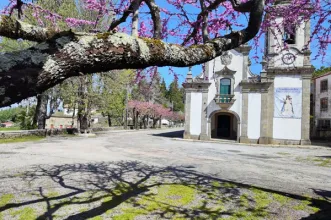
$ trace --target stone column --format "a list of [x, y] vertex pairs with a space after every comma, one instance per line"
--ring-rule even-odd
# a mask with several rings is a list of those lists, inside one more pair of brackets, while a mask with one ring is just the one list
[[269, 113], [268, 106], [268, 90], [266, 89], [261, 91], [261, 116], [260, 133], [259, 144], [268, 144], [269, 142], [268, 129], [269, 123], [268, 111]]
[[249, 59], [248, 54], [249, 56], [249, 51], [250, 50], [246, 51], [247, 50], [243, 51], [243, 72], [242, 74], [243, 80], [248, 80], [248, 76], [247, 75], [249, 63]]
[[[272, 83], [269, 88], [268, 91], [268, 103], [267, 101], [268, 109], [268, 125], [267, 132], [269, 139], [269, 144], [272, 144], [273, 134], [273, 128], [274, 110], [274, 105], [275, 101], [274, 92], [275, 88], [274, 87], [274, 83]], [[268, 79], [269, 82], [273, 82], [274, 81], [274, 77], [272, 77]]]
[[191, 139], [190, 130], [190, 120], [191, 104], [191, 91], [186, 91], [185, 106], [185, 118], [184, 135], [183, 139]]
[[242, 108], [241, 125], [241, 135], [239, 139], [239, 142], [242, 143], [249, 143], [248, 134], [247, 136], [248, 130], [248, 99], [249, 89], [242, 89]]
[[311, 74], [306, 74], [308, 75], [302, 75], [302, 110], [301, 129], [301, 137], [300, 144], [303, 145], [309, 145], [311, 144], [310, 137], [310, 88]]
[[201, 132], [199, 138], [201, 140], [209, 140], [210, 138], [207, 131], [207, 113], [208, 95], [208, 90], [203, 90], [202, 93], [202, 101], [201, 118]]

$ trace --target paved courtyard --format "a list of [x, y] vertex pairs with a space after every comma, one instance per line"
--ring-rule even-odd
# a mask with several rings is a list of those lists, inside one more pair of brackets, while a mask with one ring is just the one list
[[[252, 196], [262, 195], [266, 192], [281, 196], [295, 200], [304, 200], [308, 198], [316, 204], [316, 212], [302, 212], [288, 213], [291, 219], [315, 218], [313, 213], [324, 213], [330, 208], [327, 201], [331, 201], [331, 148], [323, 147], [284, 147], [250, 146], [231, 143], [208, 143], [187, 141], [175, 139], [183, 133], [177, 129], [168, 130], [153, 130], [118, 132], [106, 132], [98, 134], [96, 138], [65, 138], [53, 137], [42, 141], [25, 143], [5, 144], [0, 144], [0, 218], [8, 219], [8, 215], [15, 219], [28, 214], [39, 219], [79, 219], [96, 218], [110, 213], [112, 209], [140, 194], [141, 186], [148, 183], [154, 186], [159, 186], [171, 179], [171, 184], [180, 184], [177, 188], [190, 194], [187, 185], [193, 185], [210, 189], [221, 186], [230, 187], [237, 186], [243, 190], [239, 190], [235, 198], [241, 203], [246, 200], [242, 196], [250, 196], [250, 187], [255, 187]], [[189, 218], [199, 214], [181, 209], [179, 217]], [[139, 200], [138, 204], [148, 207], [150, 212], [155, 213], [153, 204]], [[96, 192], [88, 200], [76, 197], [88, 192]], [[279, 204], [273, 207], [270, 215], [280, 219], [276, 213], [280, 210]], [[46, 209], [33, 215], [35, 211], [27, 209], [21, 209], [26, 206]], [[139, 211], [135, 216], [121, 216], [117, 219], [133, 219], [143, 213]], [[205, 207], [200, 214], [208, 219], [211, 215], [211, 211], [205, 211]], [[99, 190], [112, 193], [112, 199], [100, 194]], [[221, 216], [230, 217], [232, 212], [223, 212]], [[108, 188], [108, 183], [116, 183], [116, 187]], [[132, 211], [134, 206], [130, 203], [129, 212], [134, 213], [138, 211]], [[169, 206], [167, 211], [162, 217], [169, 218]], [[71, 205], [73, 208], [63, 211], [63, 207]], [[100, 202], [92, 208], [88, 205], [96, 202]], [[184, 207], [187, 203], [182, 199], [180, 204]], [[79, 204], [84, 204], [83, 208], [74, 208]], [[153, 197], [153, 202], [164, 199]], [[247, 198], [247, 207], [252, 202]], [[222, 205], [232, 210], [231, 205]], [[196, 203], [202, 202], [200, 197]], [[236, 209], [237, 218], [240, 213]], [[131, 191], [127, 187], [136, 189]], [[153, 185], [153, 181], [159, 182]], [[252, 203], [253, 207], [258, 203]], [[173, 189], [167, 188], [169, 192]]]

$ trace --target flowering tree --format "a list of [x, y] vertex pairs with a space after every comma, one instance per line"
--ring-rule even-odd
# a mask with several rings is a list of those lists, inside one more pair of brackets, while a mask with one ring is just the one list
[[[327, 0], [293, 0], [287, 5], [276, 5], [280, 0], [213, 0], [168, 0], [158, 3], [154, 0], [120, 0], [116, 2], [105, 0], [81, 0], [75, 1], [75, 7], [82, 7], [94, 15], [88, 20], [82, 15], [78, 13], [75, 17], [66, 17], [45, 9], [41, 6], [42, 0], [37, 1], [9, 0], [10, 4], [3, 11], [0, 22], [0, 35], [13, 39], [22, 39], [37, 42], [35, 46], [21, 51], [4, 53], [0, 55], [0, 108], [38, 94], [70, 77], [75, 76], [118, 69], [141, 69], [154, 66], [170, 66], [183, 67], [201, 64], [218, 56], [223, 52], [237, 47], [251, 40], [256, 36], [261, 37], [269, 27], [284, 27], [289, 30], [302, 21], [307, 21], [313, 16], [316, 21], [312, 34], [312, 39], [318, 40], [321, 52], [325, 49], [330, 42], [330, 11], [331, 3]], [[24, 13], [29, 10], [38, 21], [32, 24]], [[285, 19], [280, 24], [274, 21], [276, 15], [284, 15]], [[83, 32], [71, 31], [68, 27], [84, 30], [90, 30]], [[255, 39], [255, 45], [258, 45], [258, 39]], [[59, 4], [64, 0], [54, 2]], [[247, 13], [249, 18], [244, 19]]]
[[[135, 127], [137, 126], [138, 117], [140, 116], [141, 120], [144, 125], [144, 128], [147, 128], [146, 124], [146, 120], [151, 119], [153, 120], [153, 128], [156, 128], [157, 122], [161, 123], [161, 118], [167, 118], [171, 117], [172, 113], [169, 108], [166, 108], [160, 104], [154, 104], [150, 102], [145, 102], [133, 100], [132, 100], [128, 102], [128, 107], [133, 113], [134, 117]], [[158, 126], [160, 127], [161, 124]]]

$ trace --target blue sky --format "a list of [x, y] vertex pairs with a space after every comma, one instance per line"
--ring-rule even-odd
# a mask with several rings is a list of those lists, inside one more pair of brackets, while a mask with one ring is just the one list
[[[167, 67], [161, 67], [163, 68], [159, 68], [159, 71], [165, 80], [168, 86], [174, 77], [172, 73], [169, 73], [169, 68]], [[188, 68], [173, 68], [173, 69], [178, 75], [180, 83], [184, 81], [187, 71], [188, 73]], [[252, 58], [252, 64], [251, 68], [252, 72], [258, 74], [261, 70], [261, 66], [258, 62], [257, 64]], [[317, 68], [318, 68], [324, 65], [325, 66], [330, 66], [331, 64], [331, 63], [323, 63], [320, 58], [316, 60], [312, 60], [312, 64]], [[201, 73], [202, 69], [201, 65], [197, 65], [199, 66], [194, 66], [192, 69], [193, 75], [198, 75]], [[316, 44], [313, 42], [311, 46], [312, 55], [311, 56], [312, 58], [315, 57], [318, 52], [317, 49]], [[328, 47], [327, 56], [325, 57], [325, 61], [331, 60], [331, 46]], [[0, 0], [0, 8], [4, 8], [9, 2], [8, 0]], [[160, 0], [159, 0], [161, 7], [164, 1]], [[251, 51], [251, 56], [253, 56], [254, 52], [255, 51]], [[259, 57], [263, 56], [260, 52]], [[168, 9], [169, 5], [167, 5], [168, 10], [172, 10], [170, 9], [172, 8]], [[313, 25], [314, 21], [312, 21]]]

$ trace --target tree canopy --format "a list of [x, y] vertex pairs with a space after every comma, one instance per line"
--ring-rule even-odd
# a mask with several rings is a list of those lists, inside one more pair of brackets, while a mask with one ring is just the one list
[[[330, 24], [331, 3], [326, 0], [294, 0], [290, 1], [272, 0], [250, 0], [246, 1], [234, 0], [168, 0], [164, 1], [146, 0], [120, 0], [115, 2], [106, 0], [63, 0], [53, 1], [54, 7], [61, 8], [56, 12], [44, 8], [45, 0], [33, 1], [9, 0], [10, 4], [3, 10], [0, 22], [0, 35], [12, 39], [20, 39], [35, 42], [34, 46], [18, 51], [1, 53], [0, 58], [0, 107], [9, 105], [40, 93], [70, 77], [119, 69], [141, 69], [157, 66], [169, 66], [184, 67], [204, 63], [220, 55], [225, 51], [238, 47], [254, 38], [255, 45], [258, 45], [258, 40], [270, 27], [279, 32], [286, 30], [291, 30], [300, 23], [309, 21], [313, 16], [315, 20], [311, 40], [317, 40], [322, 54], [330, 43]], [[276, 16], [283, 16], [283, 20], [276, 20]], [[60, 10], [73, 11], [70, 15]]]

